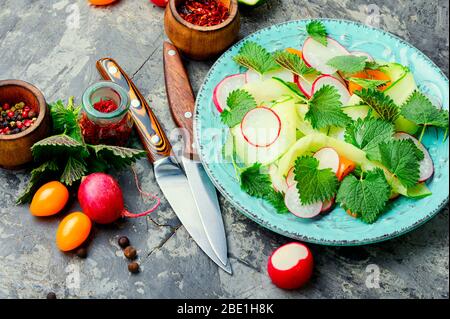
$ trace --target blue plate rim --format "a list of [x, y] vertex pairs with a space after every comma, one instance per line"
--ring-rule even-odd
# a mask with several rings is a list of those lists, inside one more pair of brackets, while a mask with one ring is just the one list
[[[358, 246], [374, 244], [396, 238], [412, 231], [423, 225], [434, 217], [445, 208], [449, 201], [449, 196], [438, 205], [437, 207], [424, 217], [411, 225], [394, 232], [377, 237], [358, 240], [330, 240], [322, 239], [318, 240], [310, 237], [291, 233], [266, 222], [253, 214], [246, 208], [233, 200], [231, 195], [217, 180], [208, 165], [204, 160], [202, 152], [199, 152], [199, 157], [209, 178], [215, 186], [226, 199], [245, 216], [264, 228], [284, 236], [290, 238], [314, 244], [329, 246]], [[316, 21], [344, 23], [356, 25], [360, 27], [371, 29], [381, 33], [398, 41], [403, 45], [407, 46], [413, 49], [426, 60], [430, 62], [430, 66], [448, 82], [448, 78], [432, 59], [416, 47], [398, 36], [384, 30], [360, 22], [344, 19], [317, 18], [313, 19], [297, 19], [275, 24], [258, 30], [246, 36], [227, 49], [213, 64], [205, 77], [203, 82], [199, 89], [199, 94], [203, 92], [208, 80], [215, 69], [224, 59], [227, 52], [240, 46], [251, 37], [260, 34], [270, 28], [286, 25]], [[194, 142], [197, 150], [201, 150], [199, 135], [200, 125], [198, 124], [200, 115], [199, 110], [199, 99], [197, 98], [195, 103], [194, 120]]]

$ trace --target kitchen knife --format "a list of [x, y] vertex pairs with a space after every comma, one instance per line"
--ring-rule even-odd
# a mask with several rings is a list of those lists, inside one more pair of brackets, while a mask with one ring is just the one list
[[104, 58], [97, 61], [96, 67], [104, 79], [112, 81], [121, 86], [129, 92], [131, 103], [130, 112], [142, 142], [147, 152], [149, 160], [153, 163], [155, 176], [157, 182], [167, 200], [175, 212], [180, 221], [194, 240], [205, 253], [217, 264], [226, 271], [231, 274], [231, 267], [229, 263], [223, 264], [214, 251], [209, 241], [199, 215], [197, 206], [192, 194], [189, 183], [186, 176], [180, 167], [174, 156], [170, 142], [163, 131], [159, 122], [142, 95], [131, 80], [119, 65], [112, 58]]
[[195, 104], [195, 100], [189, 78], [177, 49], [173, 44], [165, 41], [163, 45], [163, 52], [164, 70], [166, 89], [170, 110], [176, 125], [183, 129], [184, 147], [184, 151], [181, 157], [181, 162], [187, 177], [196, 203], [199, 210], [199, 214], [209, 240], [213, 249], [224, 265], [228, 262], [226, 237], [221, 213], [216, 190], [214, 186], [208, 177], [201, 163], [198, 159], [195, 151], [193, 139], [193, 116]]

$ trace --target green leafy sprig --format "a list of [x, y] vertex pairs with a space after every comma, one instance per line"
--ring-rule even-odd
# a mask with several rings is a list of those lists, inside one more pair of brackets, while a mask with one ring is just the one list
[[73, 103], [73, 98], [70, 98], [66, 108], [61, 100], [50, 105], [51, 114], [53, 123], [53, 131], [56, 135], [51, 136], [39, 141], [32, 146], [32, 152], [34, 160], [39, 166], [31, 171], [31, 177], [27, 186], [17, 200], [17, 203], [26, 203], [30, 201], [33, 194], [39, 186], [47, 181], [57, 179], [68, 186], [72, 186], [80, 180], [84, 176], [93, 172], [105, 172], [112, 168], [121, 169], [127, 166], [146, 155], [146, 151], [122, 147], [107, 145], [91, 145], [85, 143], [79, 126], [77, 120], [79, 115], [80, 107], [75, 107]]

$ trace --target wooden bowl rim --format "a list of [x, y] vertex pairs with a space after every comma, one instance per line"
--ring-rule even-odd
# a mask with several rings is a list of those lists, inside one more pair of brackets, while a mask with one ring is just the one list
[[47, 112], [47, 107], [45, 99], [43, 94], [38, 88], [31, 84], [25, 81], [19, 80], [7, 79], [9, 80], [0, 80], [0, 87], [11, 86], [16, 86], [21, 87], [31, 92], [35, 96], [38, 101], [39, 107], [39, 113], [36, 121], [31, 128], [19, 133], [11, 135], [0, 135], [0, 140], [7, 140], [9, 141], [19, 139], [30, 134], [38, 128], [42, 123]]
[[237, 0], [230, 0], [230, 14], [228, 18], [223, 22], [219, 24], [212, 26], [206, 27], [193, 24], [183, 19], [179, 14], [175, 4], [175, 0], [169, 0], [169, 8], [172, 14], [178, 22], [189, 29], [190, 29], [202, 32], [215, 31], [222, 29], [232, 23], [232, 22], [236, 17], [238, 13], [238, 5]]

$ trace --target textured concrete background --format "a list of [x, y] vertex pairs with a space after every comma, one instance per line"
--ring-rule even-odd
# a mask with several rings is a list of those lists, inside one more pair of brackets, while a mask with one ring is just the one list
[[[317, 262], [313, 280], [302, 290], [287, 292], [274, 288], [266, 274], [266, 262], [271, 250], [289, 240], [263, 229], [240, 214], [221, 197], [224, 218], [228, 235], [229, 252], [234, 273], [232, 277], [217, 268], [195, 245], [166, 202], [150, 217], [118, 223], [108, 227], [95, 227], [88, 258], [84, 260], [58, 251], [54, 242], [55, 231], [62, 216], [42, 220], [31, 217], [26, 207], [15, 207], [14, 200], [28, 179], [27, 171], [13, 172], [0, 169], [0, 298], [44, 298], [49, 291], [54, 291], [61, 298], [164, 298], [168, 297], [189, 298], [449, 298], [449, 227], [448, 208], [418, 230], [388, 242], [364, 247], [344, 248], [310, 245]], [[162, 69], [163, 11], [151, 5], [148, 0], [122, 0], [116, 5], [106, 8], [92, 8], [83, 0], [0, 0], [0, 78], [19, 78], [33, 83], [43, 90], [48, 102], [73, 95], [79, 97], [88, 85], [100, 79], [95, 68], [95, 60], [109, 55], [119, 61], [151, 103], [166, 130], [174, 127], [167, 108]], [[424, 52], [448, 75], [448, 15], [449, 5], [447, 0], [416, 0], [386, 1], [342, 0], [338, 1], [316, 0], [269, 0], [267, 4], [242, 18], [242, 37], [263, 27], [288, 20], [316, 17], [344, 18], [374, 24], [407, 40]], [[126, 234], [138, 250], [142, 271], [139, 275], [130, 275], [121, 251], [116, 243], [119, 236]], [[121, 184], [126, 191], [125, 200], [131, 211], [144, 211], [149, 204], [143, 202], [135, 188], [131, 171], [117, 173]], [[144, 191], [160, 194], [148, 161], [143, 160], [136, 166]], [[197, 91], [213, 61], [203, 63], [187, 62], [194, 90]], [[379, 288], [368, 288], [365, 283], [368, 275], [365, 267], [375, 263], [381, 270]]]

